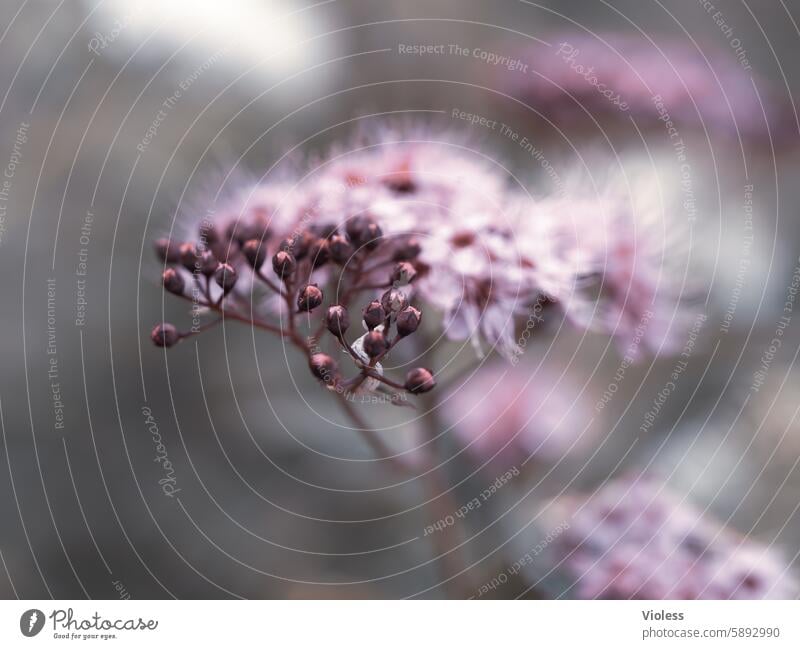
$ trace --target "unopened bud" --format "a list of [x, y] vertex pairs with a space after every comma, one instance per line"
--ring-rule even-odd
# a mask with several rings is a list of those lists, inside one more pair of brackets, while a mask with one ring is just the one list
[[396, 261], [407, 261], [414, 260], [421, 253], [421, 246], [417, 238], [412, 236], [409, 236], [399, 242], [392, 257]]
[[315, 238], [311, 244], [308, 251], [308, 255], [311, 261], [313, 268], [318, 268], [326, 264], [330, 260], [329, 244], [328, 240], [324, 238]]
[[417, 271], [411, 263], [407, 262], [400, 262], [395, 267], [392, 273], [391, 278], [392, 283], [396, 285], [407, 285], [414, 281], [417, 275]]
[[265, 261], [268, 253], [266, 246], [262, 241], [255, 239], [251, 239], [242, 246], [242, 251], [250, 266], [258, 271]]
[[386, 317], [386, 313], [383, 308], [380, 302], [376, 301], [371, 301], [364, 309], [362, 313], [363, 315], [363, 320], [367, 328], [371, 330], [383, 323]]
[[375, 250], [381, 242], [383, 235], [382, 229], [376, 223], [372, 222], [367, 227], [363, 237], [363, 245], [368, 250]]
[[167, 268], [162, 275], [162, 280], [165, 290], [176, 295], [183, 295], [185, 284], [183, 277], [177, 269], [173, 268]]
[[320, 238], [328, 239], [334, 235], [337, 231], [337, 225], [334, 223], [326, 223], [322, 224], [315, 224], [312, 228], [313, 234]]
[[219, 264], [214, 274], [214, 278], [217, 284], [227, 293], [234, 287], [238, 278], [238, 274], [234, 267], [225, 263]]
[[176, 344], [180, 339], [180, 335], [174, 325], [165, 322], [157, 325], [151, 330], [151, 339], [156, 346], [169, 348]]
[[325, 320], [327, 329], [335, 336], [340, 337], [346, 332], [350, 325], [350, 321], [348, 312], [346, 308], [340, 305], [333, 305], [327, 309]]
[[419, 394], [427, 392], [433, 389], [436, 385], [435, 380], [431, 371], [424, 368], [416, 368], [411, 370], [407, 373], [404, 387], [410, 392], [414, 394]]
[[384, 310], [387, 314], [398, 313], [408, 306], [408, 301], [404, 292], [395, 288], [391, 288], [382, 295], [381, 300], [381, 304]]
[[314, 239], [314, 237], [309, 231], [305, 230], [281, 241], [278, 249], [289, 253], [297, 260], [303, 259], [307, 254], [310, 246]]
[[345, 264], [351, 257], [354, 251], [352, 246], [345, 237], [338, 235], [333, 235], [329, 241], [329, 251], [332, 259], [339, 264]]
[[294, 257], [290, 253], [280, 249], [274, 256], [272, 262], [274, 272], [280, 278], [285, 280], [290, 279], [296, 268], [296, 262]]
[[323, 353], [318, 353], [311, 356], [309, 363], [310, 370], [315, 377], [324, 382], [329, 383], [335, 380], [337, 369], [336, 361], [328, 355]]
[[365, 335], [363, 341], [363, 348], [365, 353], [372, 359], [376, 358], [385, 352], [388, 347], [388, 343], [383, 333], [376, 330], [372, 330]]
[[155, 241], [154, 246], [157, 255], [160, 260], [166, 263], [178, 263], [180, 260], [180, 246], [169, 239], [165, 238], [161, 238]]
[[301, 311], [310, 311], [319, 306], [323, 300], [323, 293], [316, 284], [308, 284], [300, 290], [297, 301], [298, 309]]
[[180, 257], [180, 262], [188, 271], [193, 273], [197, 270], [198, 252], [194, 244], [186, 242], [180, 245], [179, 251]]
[[365, 239], [366, 229], [372, 221], [367, 216], [359, 215], [348, 220], [345, 226], [345, 231], [349, 239], [355, 247], [360, 247]]
[[415, 332], [420, 325], [422, 314], [419, 310], [412, 306], [409, 306], [398, 313], [396, 319], [396, 325], [398, 334], [403, 337], [407, 336]]
[[198, 228], [198, 233], [200, 241], [207, 246], [212, 246], [222, 241], [222, 238], [217, 228], [214, 224], [207, 221], [203, 221]]
[[208, 250], [204, 250], [198, 254], [196, 268], [198, 270], [204, 275], [209, 277], [214, 274], [218, 266], [219, 262], [212, 252]]

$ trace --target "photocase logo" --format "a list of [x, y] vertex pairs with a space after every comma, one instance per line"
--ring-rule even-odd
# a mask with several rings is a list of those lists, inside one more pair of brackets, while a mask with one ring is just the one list
[[24, 612], [20, 619], [20, 629], [23, 635], [27, 637], [32, 637], [37, 635], [42, 629], [45, 623], [45, 616], [43, 612], [37, 609], [31, 609]]

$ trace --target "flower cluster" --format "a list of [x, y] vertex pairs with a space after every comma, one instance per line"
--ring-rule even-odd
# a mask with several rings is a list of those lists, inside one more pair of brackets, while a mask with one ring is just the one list
[[[402, 338], [418, 312], [406, 303], [417, 298], [442, 316], [440, 331], [453, 340], [470, 340], [480, 354], [487, 344], [510, 357], [520, 353], [516, 323], [544, 300], [561, 308], [573, 322], [628, 339], [652, 306], [664, 331], [674, 319], [672, 309], [657, 310], [663, 286], [679, 291], [662, 260], [677, 258], [667, 250], [662, 228], [651, 226], [649, 216], [658, 206], [638, 205], [622, 192], [605, 191], [602, 196], [535, 200], [506, 186], [503, 167], [465, 145], [386, 130], [381, 136], [353, 143], [345, 152], [334, 151], [294, 184], [286, 181], [259, 183], [238, 199], [229, 201], [214, 220], [202, 220], [187, 241], [159, 240], [156, 249], [167, 267], [163, 279], [165, 290], [193, 301], [197, 310], [210, 310], [269, 329], [300, 346], [296, 314], [313, 312], [325, 301], [348, 312], [351, 300], [358, 296], [384, 310], [370, 327], [371, 306], [364, 316], [371, 338], [354, 342], [347, 351], [363, 372], [381, 374], [380, 363], [364, 371], [365, 356], [375, 360], [361, 345], [380, 347], [379, 336], [389, 337], [391, 324], [397, 326], [397, 338]], [[164, 323], [152, 332], [156, 344], [169, 346], [186, 336]], [[273, 272], [264, 271], [270, 259]], [[648, 320], [651, 331], [660, 328]]]
[[[200, 226], [197, 240], [176, 243], [164, 238], [156, 241], [156, 252], [166, 266], [161, 277], [165, 291], [193, 302], [197, 309], [244, 322], [277, 334], [306, 353], [311, 373], [333, 390], [345, 395], [363, 390], [421, 394], [436, 386], [432, 370], [420, 367], [409, 370], [402, 385], [384, 376], [381, 361], [398, 343], [419, 329], [423, 313], [410, 304], [406, 292], [418, 275], [414, 262], [420, 250], [407, 238], [401, 242], [385, 236], [373, 218], [358, 216], [340, 226], [313, 224], [275, 242], [269, 213], [260, 209], [249, 212], [247, 220], [233, 219], [223, 228], [205, 222]], [[362, 322], [367, 332], [351, 344], [346, 337], [351, 324], [350, 303], [360, 292], [381, 289], [380, 299], [371, 301], [362, 310]], [[169, 323], [160, 323], [152, 330], [151, 338], [158, 347], [172, 347], [183, 339], [218, 323], [219, 319], [184, 333]], [[348, 354], [359, 373], [346, 380], [334, 358], [322, 350], [320, 338], [326, 331]], [[262, 320], [254, 314], [252, 296], [258, 286], [265, 291], [264, 302], [279, 302], [278, 320]], [[325, 277], [329, 285], [340, 287], [336, 301], [323, 309], [327, 288], [321, 287], [314, 277]], [[299, 333], [303, 323], [312, 329], [310, 336]]]
[[555, 504], [554, 520], [569, 517], [571, 527], [557, 539], [556, 550], [560, 559], [574, 580], [577, 596], [581, 598], [693, 599], [755, 599], [796, 597], [798, 586], [785, 561], [773, 550], [746, 539], [705, 519], [692, 507], [657, 481], [644, 476], [620, 479], [605, 486], [585, 500], [577, 496], [565, 497]]
[[[534, 206], [532, 218], [517, 218], [517, 236], [524, 245], [537, 246], [537, 280], [543, 291], [561, 305], [568, 319], [580, 326], [612, 335], [633, 358], [646, 349], [655, 352], [673, 352], [682, 341], [689, 326], [692, 302], [698, 302], [705, 288], [693, 270], [691, 221], [681, 213], [673, 194], [678, 182], [670, 168], [656, 168], [637, 160], [628, 160], [624, 168], [596, 172], [596, 179], [577, 178], [568, 180], [568, 195], [543, 199]], [[585, 189], [593, 181], [600, 186], [592, 193]]]

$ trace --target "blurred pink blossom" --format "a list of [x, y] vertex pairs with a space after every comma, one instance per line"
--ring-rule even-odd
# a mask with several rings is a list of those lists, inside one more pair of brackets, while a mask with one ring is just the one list
[[774, 137], [793, 125], [794, 118], [769, 84], [755, 78], [750, 62], [738, 60], [735, 50], [728, 51], [706, 44], [695, 45], [689, 40], [654, 38], [652, 43], [643, 36], [614, 33], [563, 32], [548, 38], [552, 46], [536, 45], [520, 58], [530, 62], [533, 70], [528, 74], [504, 72], [506, 83], [512, 93], [521, 97], [535, 109], [556, 122], [577, 117], [586, 119], [584, 109], [593, 115], [605, 114], [628, 120], [631, 115], [642, 125], [656, 125], [664, 114], [655, 98], [659, 98], [665, 112], [681, 126], [726, 132], [735, 136], [737, 129], [743, 137], [764, 137], [767, 133], [767, 121]]
[[[659, 205], [659, 188], [651, 182], [608, 180], [591, 196], [581, 184], [563, 195], [534, 199], [512, 186], [504, 167], [477, 149], [444, 134], [433, 135], [431, 129], [385, 127], [356, 139], [314, 162], [305, 175], [254, 184], [218, 209], [214, 228], [227, 249], [216, 255], [241, 269], [237, 294], [251, 290], [250, 271], [237, 249], [246, 240], [260, 240], [268, 258], [309, 230], [319, 242], [345, 233], [349, 222], [366, 217], [380, 226], [382, 244], [363, 268], [345, 259], [336, 263], [379, 296], [384, 290], [387, 272], [408, 247], [414, 247], [415, 282], [401, 289], [420, 298], [440, 312], [443, 333], [453, 340], [470, 340], [480, 354], [492, 347], [511, 358], [518, 353], [517, 324], [543, 296], [561, 305], [571, 322], [629, 340], [646, 319], [646, 348], [668, 350], [672, 332], [680, 330], [685, 255], [679, 248], [689, 242], [680, 224], [681, 214]], [[303, 282], [325, 284], [332, 275], [331, 264], [311, 265]], [[256, 308], [273, 315], [284, 307], [280, 299], [268, 294]], [[329, 297], [336, 301], [336, 287]]]
[[522, 463], [531, 457], [544, 462], [553, 463], [570, 454], [584, 450], [597, 438], [598, 428], [594, 426], [591, 407], [583, 396], [581, 386], [568, 375], [563, 376], [551, 368], [541, 367], [532, 372], [531, 368], [496, 362], [484, 366], [464, 383], [457, 386], [442, 402], [446, 419], [470, 454], [482, 462], [494, 460], [507, 463]]
[[704, 518], [700, 513], [661, 483], [644, 476], [632, 476], [611, 482], [590, 496], [573, 495], [564, 497], [555, 502], [552, 520], [568, 519], [570, 528], [559, 536], [554, 546], [559, 559], [572, 577], [578, 598], [697, 599], [741, 599], [792, 598], [797, 595], [798, 584], [786, 561], [777, 550], [761, 545]]
[[[571, 181], [576, 186], [564, 197], [546, 198], [536, 203], [531, 214], [520, 220], [516, 229], [520, 247], [537, 249], [535, 275], [541, 290], [560, 304], [569, 319], [581, 326], [613, 335], [634, 358], [644, 350], [671, 352], [684, 340], [690, 314], [689, 304], [700, 295], [700, 284], [691, 272], [692, 232], [688, 220], [669, 193], [675, 190], [675, 184], [665, 180], [667, 174], [631, 161], [623, 169], [599, 174], [600, 180]], [[592, 183], [599, 184], [594, 193], [586, 189]]]

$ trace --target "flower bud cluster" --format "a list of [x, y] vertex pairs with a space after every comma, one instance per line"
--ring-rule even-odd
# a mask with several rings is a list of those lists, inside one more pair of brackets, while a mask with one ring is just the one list
[[[338, 225], [314, 223], [278, 240], [261, 210], [248, 220], [236, 219], [222, 229], [208, 223], [201, 227], [198, 241], [174, 242], [161, 238], [155, 245], [157, 256], [166, 266], [162, 275], [163, 286], [169, 293], [198, 302], [207, 309], [275, 331], [306, 352], [311, 373], [329, 387], [348, 392], [375, 388], [419, 394], [429, 391], [436, 385], [433, 373], [424, 367], [409, 370], [404, 382], [396, 383], [385, 377], [380, 362], [399, 342], [415, 333], [422, 323], [422, 311], [409, 304], [408, 291], [421, 272], [415, 263], [421, 247], [412, 236], [386, 237], [377, 222], [368, 215], [357, 215]], [[248, 304], [244, 303], [245, 291], [236, 296], [236, 289], [245, 274], [264, 284], [276, 300], [284, 305], [284, 313], [277, 324], [256, 321]], [[315, 340], [326, 330], [349, 355], [359, 373], [354, 378], [344, 380], [337, 361], [306, 340]], [[358, 293], [383, 288], [382, 294], [361, 308], [361, 320], [367, 333], [351, 345], [345, 337], [351, 327], [350, 302]], [[188, 334], [180, 333], [171, 323], [161, 323], [153, 329], [151, 337], [156, 346], [171, 347]], [[309, 337], [298, 334], [298, 326], [305, 325], [314, 328], [315, 318], [317, 333]], [[341, 300], [322, 309], [328, 292], [335, 293]], [[272, 274], [265, 269], [270, 258]]]

